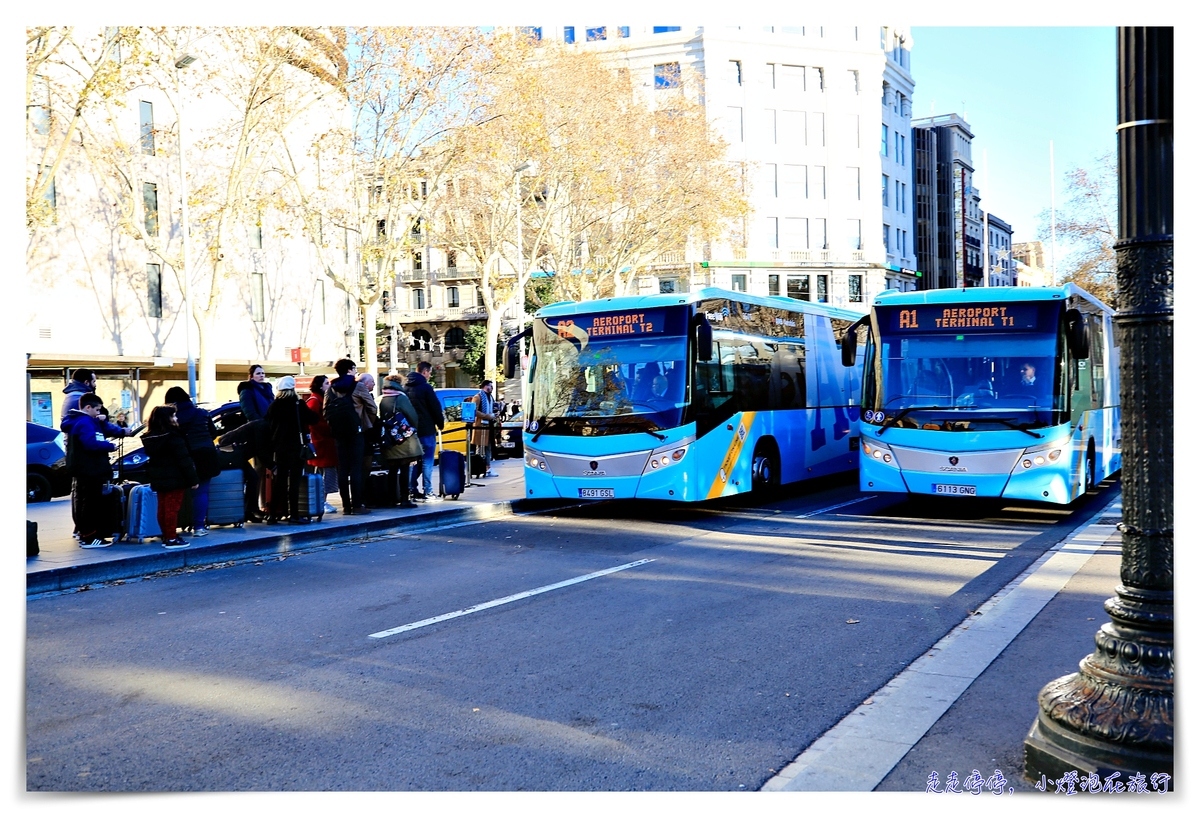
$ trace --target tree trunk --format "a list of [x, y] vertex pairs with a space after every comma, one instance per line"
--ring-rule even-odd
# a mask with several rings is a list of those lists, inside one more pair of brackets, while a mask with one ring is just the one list
[[201, 401], [207, 401], [211, 402], [216, 400], [216, 384], [215, 357], [210, 353], [211, 343], [214, 331], [214, 321], [215, 313], [206, 311], [198, 314], [196, 319], [198, 338], [197, 385], [197, 404]]
[[369, 372], [375, 380], [373, 390], [377, 398], [380, 392], [380, 378], [378, 374], [378, 343], [376, 323], [379, 302], [375, 301], [361, 306], [361, 310], [363, 321], [364, 343], [364, 353], [365, 359], [362, 371]]

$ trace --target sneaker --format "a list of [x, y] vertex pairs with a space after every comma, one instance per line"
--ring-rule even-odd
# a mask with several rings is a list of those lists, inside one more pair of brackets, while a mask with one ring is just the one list
[[426, 501], [432, 503], [437, 503], [444, 502], [444, 497], [433, 495], [426, 498]]
[[398, 507], [404, 509], [414, 509], [419, 507], [416, 503], [409, 501], [402, 501]]
[[192, 530], [192, 535], [198, 537], [205, 536], [211, 532], [205, 527], [199, 527]]
[[100, 538], [95, 538], [88, 541], [84, 541], [81, 539], [80, 544], [82, 548], [90, 549], [108, 547], [112, 545], [111, 541]]
[[334, 514], [338, 513], [338, 509], [331, 504], [326, 502], [323, 510], [325, 514]]
[[190, 544], [178, 536], [176, 538], [163, 541], [162, 546], [169, 550], [173, 550], [187, 547]]
[[76, 530], [77, 531], [73, 531], [72, 535], [73, 539], [77, 540], [81, 540], [79, 532]]
[[482, 477], [487, 478], [497, 477], [499, 475], [495, 472], [490, 470], [482, 475]]

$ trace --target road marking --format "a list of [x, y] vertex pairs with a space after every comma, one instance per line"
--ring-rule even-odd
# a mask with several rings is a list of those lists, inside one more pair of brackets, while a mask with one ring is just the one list
[[1096, 522], [1102, 517], [1121, 513], [1119, 500], [1080, 526], [960, 623], [916, 661], [818, 739], [760, 789], [764, 791], [872, 791], [908, 753], [1009, 644], [1114, 533], [1117, 527]]
[[818, 515], [846, 506], [865, 501], [865, 500], [874, 499], [875, 495], [870, 495], [842, 503], [797, 516], [796, 519], [801, 519]]
[[655, 559], [645, 559], [599, 571], [498, 599], [394, 628], [370, 634], [369, 638], [383, 638], [463, 616], [523, 599], [625, 570], [652, 562]]

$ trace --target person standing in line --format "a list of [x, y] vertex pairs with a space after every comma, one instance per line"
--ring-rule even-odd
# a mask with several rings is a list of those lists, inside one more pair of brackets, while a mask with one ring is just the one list
[[[410, 509], [418, 506], [410, 500], [410, 466], [424, 455], [418, 436], [415, 432], [399, 444], [381, 447], [381, 458], [388, 467], [388, 504]], [[419, 421], [417, 411], [403, 390], [404, 384], [400, 375], [394, 373], [383, 380], [383, 396], [380, 402], [380, 426], [397, 414], [402, 414], [415, 431]]]
[[336, 363], [339, 376], [332, 381], [323, 403], [323, 415], [329, 426], [334, 440], [337, 459], [340, 466], [338, 473], [339, 492], [342, 500], [343, 514], [366, 514], [370, 512], [365, 505], [365, 487], [361, 465], [364, 455], [364, 440], [360, 417], [354, 402], [354, 393], [357, 383], [352, 373], [354, 369], [353, 362], [344, 359]]
[[353, 394], [363, 431], [364, 445], [364, 453], [361, 465], [363, 481], [366, 486], [380, 443], [379, 412], [374, 394], [375, 380], [371, 373], [356, 374], [356, 385]]
[[[323, 415], [324, 401], [330, 389], [331, 382], [326, 375], [315, 375], [310, 386], [311, 393], [305, 404], [320, 418], [310, 428], [311, 439], [317, 456], [308, 460], [308, 465], [319, 471], [324, 481], [325, 497], [338, 492], [338, 465], [335, 441], [329, 426]], [[323, 513], [330, 514], [337, 513], [337, 508], [326, 500]]]
[[475, 428], [472, 433], [472, 439], [477, 453], [484, 459], [485, 465], [483, 477], [488, 478], [498, 476], [491, 470], [492, 454], [492, 426], [496, 419], [493, 395], [494, 383], [490, 380], [484, 380], [476, 400], [478, 406], [476, 417]]
[[217, 436], [216, 428], [208, 412], [195, 406], [186, 391], [178, 386], [172, 386], [165, 395], [166, 402], [175, 406], [175, 415], [179, 431], [183, 435], [197, 473], [198, 484], [192, 494], [192, 535], [198, 537], [208, 535], [207, 516], [209, 504], [209, 489], [211, 480], [221, 472], [220, 460], [213, 441]]
[[[265, 423], [266, 413], [274, 399], [273, 390], [270, 383], [266, 381], [265, 371], [261, 365], [253, 364], [248, 369], [249, 379], [238, 384], [237, 389], [239, 404], [247, 422], [261, 421]], [[259, 494], [257, 502], [259, 513], [266, 514], [265, 503], [266, 480], [265, 475], [269, 453], [260, 450], [255, 452], [253, 456]]]
[[66, 395], [60, 413], [60, 424], [65, 421], [70, 411], [79, 408], [79, 402], [82, 395], [89, 393], [94, 393], [97, 383], [97, 378], [93, 370], [81, 367], [74, 370], [70, 381], [62, 391]]
[[111, 541], [104, 538], [105, 532], [101, 532], [101, 498], [104, 483], [110, 478], [112, 469], [108, 454], [117, 448], [106, 437], [106, 430], [98, 418], [102, 403], [99, 397], [89, 392], [80, 396], [77, 409], [71, 409], [61, 427], [68, 438], [67, 453], [67, 469], [73, 480], [72, 494], [73, 510], [82, 548], [97, 548], [111, 546]]
[[292, 524], [308, 524], [311, 520], [307, 513], [302, 513], [300, 500], [304, 481], [303, 469], [306, 460], [305, 433], [318, 418], [299, 398], [295, 390], [295, 382], [293, 376], [283, 376], [277, 382], [276, 398], [267, 412], [266, 419], [271, 451], [272, 499], [268, 522], [280, 522], [286, 517]]
[[144, 451], [148, 458], [147, 466], [150, 486], [157, 496], [157, 514], [163, 546], [168, 549], [184, 548], [189, 544], [178, 535], [177, 523], [186, 488], [197, 490], [199, 481], [195, 465], [189, 452], [185, 438], [179, 428], [176, 407], [166, 404], [152, 409], [146, 432], [141, 437]]
[[[437, 395], [429, 381], [433, 365], [427, 361], [420, 361], [415, 371], [410, 372], [405, 383], [405, 391], [418, 415], [417, 435], [423, 450], [420, 470], [414, 468], [410, 482], [410, 496], [415, 500], [425, 500], [429, 502], [438, 502], [442, 500], [433, 490], [432, 476], [437, 442], [437, 433], [444, 428], [444, 415]], [[418, 495], [417, 488], [418, 471], [421, 477], [423, 492]]]

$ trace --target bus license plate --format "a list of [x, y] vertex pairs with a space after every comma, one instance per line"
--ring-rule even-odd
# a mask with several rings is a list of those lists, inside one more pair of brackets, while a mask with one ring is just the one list
[[971, 485], [934, 484], [934, 490], [935, 494], [955, 495], [963, 495], [976, 496], [976, 487]]
[[580, 499], [615, 499], [614, 489], [610, 488], [580, 488], [578, 490]]

